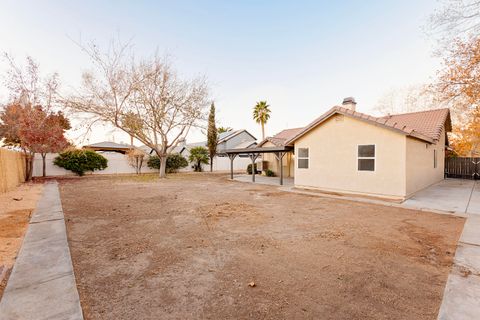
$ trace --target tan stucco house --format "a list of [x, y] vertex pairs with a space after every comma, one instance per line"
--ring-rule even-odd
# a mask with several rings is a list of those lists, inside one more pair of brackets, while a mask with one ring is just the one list
[[445, 148], [448, 143], [447, 132], [452, 131], [449, 109], [440, 109], [379, 117], [375, 117], [355, 111], [356, 102], [351, 98], [346, 98], [342, 106], [335, 106], [308, 125], [300, 130], [283, 144], [294, 147], [294, 182], [296, 187], [320, 189], [324, 191], [366, 195], [402, 200], [409, 197], [418, 191], [444, 179], [444, 166]]

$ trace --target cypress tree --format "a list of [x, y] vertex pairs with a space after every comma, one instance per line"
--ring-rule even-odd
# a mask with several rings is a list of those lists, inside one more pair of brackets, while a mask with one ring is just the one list
[[215, 122], [215, 107], [213, 101], [210, 108], [209, 118], [208, 119], [207, 141], [207, 145], [209, 153], [210, 161], [210, 170], [212, 173], [213, 169], [213, 159], [216, 154], [218, 141], [218, 134]]

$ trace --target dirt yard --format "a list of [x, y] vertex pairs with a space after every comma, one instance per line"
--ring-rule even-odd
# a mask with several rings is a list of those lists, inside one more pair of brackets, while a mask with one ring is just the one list
[[451, 216], [281, 192], [276, 187], [228, 181], [224, 176], [203, 174], [177, 174], [164, 181], [146, 177], [134, 178], [91, 177], [61, 181], [61, 192], [74, 267], [85, 319], [436, 319], [456, 244], [464, 223], [464, 219]]
[[23, 240], [29, 221], [37, 202], [41, 195], [43, 190], [43, 184], [24, 184], [11, 191], [6, 193], [0, 194], [0, 300], [1, 298], [8, 278]]

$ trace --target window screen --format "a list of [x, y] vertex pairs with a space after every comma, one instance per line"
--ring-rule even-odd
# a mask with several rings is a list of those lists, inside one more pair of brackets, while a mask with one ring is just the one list
[[298, 151], [298, 168], [301, 169], [308, 169], [309, 167], [309, 149], [307, 148], [299, 148]]
[[375, 171], [375, 145], [358, 145], [358, 171]]

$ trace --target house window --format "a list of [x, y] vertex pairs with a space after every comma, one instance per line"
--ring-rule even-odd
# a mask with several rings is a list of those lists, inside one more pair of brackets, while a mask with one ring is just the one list
[[437, 168], [437, 150], [434, 149], [434, 168]]
[[308, 169], [309, 167], [309, 149], [307, 148], [298, 148], [298, 168], [301, 169]]
[[375, 171], [375, 145], [358, 145], [358, 171]]

